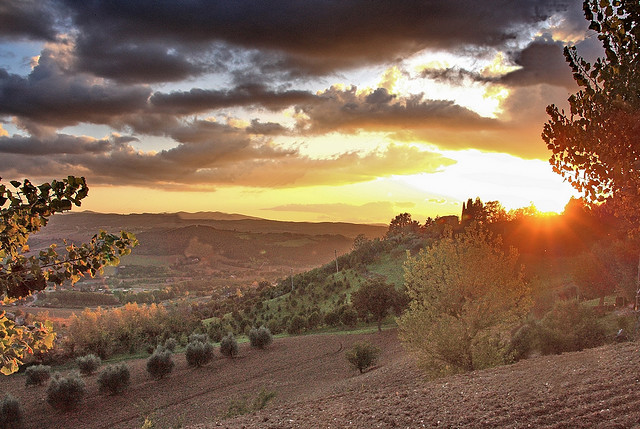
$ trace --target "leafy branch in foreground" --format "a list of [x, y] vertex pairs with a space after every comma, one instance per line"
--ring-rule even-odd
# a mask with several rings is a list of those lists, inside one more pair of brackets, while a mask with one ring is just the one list
[[17, 371], [25, 355], [48, 350], [53, 347], [55, 336], [52, 323], [48, 321], [44, 323], [40, 322], [35, 322], [31, 328], [16, 325], [15, 322], [7, 318], [3, 310], [0, 314], [0, 373], [7, 375], [11, 374]]
[[[0, 297], [5, 302], [29, 295], [33, 292], [45, 289], [48, 285], [55, 286], [68, 281], [73, 284], [85, 275], [94, 276], [102, 272], [104, 265], [118, 265], [121, 256], [127, 255], [138, 243], [134, 235], [124, 231], [114, 235], [101, 230], [87, 243], [79, 245], [65, 243], [65, 252], [59, 253], [55, 244], [37, 253], [31, 252], [28, 243], [29, 236], [41, 230], [53, 214], [70, 210], [74, 206], [80, 206], [82, 201], [88, 194], [88, 187], [84, 177], [70, 176], [62, 180], [56, 180], [36, 186], [26, 179], [22, 182], [12, 180], [9, 186], [0, 182]], [[0, 312], [0, 372], [8, 374], [15, 372], [25, 355], [51, 348], [55, 337], [50, 323], [38, 323], [31, 329], [17, 325]]]

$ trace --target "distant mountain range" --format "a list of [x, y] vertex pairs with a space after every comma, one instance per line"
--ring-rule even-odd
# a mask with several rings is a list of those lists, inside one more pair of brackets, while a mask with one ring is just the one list
[[384, 235], [388, 227], [384, 225], [359, 224], [340, 222], [298, 222], [270, 220], [238, 214], [230, 214], [218, 212], [199, 212], [195, 213], [179, 212], [175, 213], [108, 214], [85, 211], [86, 212], [58, 214], [50, 218], [49, 224], [40, 234], [44, 235], [71, 238], [76, 236], [89, 237], [101, 229], [111, 232], [125, 230], [135, 233], [147, 231], [153, 228], [177, 228], [192, 225], [202, 225], [222, 230], [250, 232], [276, 233], [295, 233], [307, 235], [342, 235], [351, 240], [361, 233], [372, 239]]

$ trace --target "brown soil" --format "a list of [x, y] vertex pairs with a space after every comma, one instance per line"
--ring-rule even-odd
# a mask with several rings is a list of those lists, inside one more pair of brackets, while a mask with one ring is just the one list
[[[228, 360], [219, 356], [207, 366], [198, 369], [188, 368], [182, 354], [175, 355], [176, 367], [171, 375], [161, 381], [153, 381], [146, 372], [146, 360], [128, 361], [133, 376], [131, 387], [119, 396], [107, 396], [97, 392], [96, 375], [86, 378], [88, 394], [80, 409], [66, 414], [52, 409], [45, 401], [46, 387], [24, 387], [24, 375], [16, 375], [2, 379], [0, 390], [10, 392], [19, 398], [26, 412], [26, 428], [140, 428], [147, 417], [157, 428], [305, 428], [478, 427], [556, 427], [560, 428], [613, 427], [640, 427], [640, 355], [638, 342], [607, 346], [582, 352], [533, 358], [513, 365], [430, 381], [424, 380], [398, 342], [395, 330], [380, 334], [306, 336], [276, 340], [267, 350], [258, 351], [241, 344], [239, 359]], [[383, 349], [378, 366], [363, 374], [348, 368], [343, 351], [356, 341], [367, 339]], [[276, 392], [276, 397], [262, 411], [230, 419], [222, 418], [231, 400], [245, 397], [254, 398], [262, 388]]]

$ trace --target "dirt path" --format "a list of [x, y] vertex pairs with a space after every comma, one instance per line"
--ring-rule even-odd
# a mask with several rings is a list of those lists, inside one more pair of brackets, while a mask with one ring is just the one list
[[[637, 343], [609, 346], [578, 353], [536, 358], [513, 365], [432, 381], [424, 381], [398, 342], [395, 331], [386, 331], [381, 334], [308, 336], [276, 340], [267, 350], [259, 351], [242, 344], [239, 358], [232, 361], [219, 356], [210, 364], [199, 369], [188, 368], [183, 355], [175, 355], [176, 369], [167, 379], [153, 381], [146, 372], [146, 360], [129, 361], [133, 384], [121, 396], [106, 396], [98, 393], [94, 376], [86, 378], [88, 390], [86, 401], [79, 410], [66, 414], [55, 411], [45, 402], [46, 387], [25, 388], [23, 374], [6, 378], [0, 382], [0, 390], [10, 392], [19, 398], [27, 415], [25, 428], [140, 428], [145, 418], [149, 418], [157, 428], [305, 428], [474, 427], [640, 427], [640, 354]], [[361, 375], [349, 368], [344, 358], [344, 350], [361, 339], [368, 339], [383, 349], [378, 367]], [[255, 397], [262, 388], [276, 392], [276, 397], [263, 411], [231, 419], [222, 418], [231, 400], [244, 396]]]

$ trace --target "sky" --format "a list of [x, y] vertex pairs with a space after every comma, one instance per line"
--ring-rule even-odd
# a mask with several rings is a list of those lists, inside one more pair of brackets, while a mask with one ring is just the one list
[[587, 60], [600, 56], [599, 42], [582, 14], [582, 0], [385, 0], [327, 0], [221, 1], [199, 0], [1, 0], [0, 5], [0, 175], [3, 181], [27, 178], [36, 183], [73, 175], [86, 177], [91, 191], [80, 209], [114, 213], [223, 211], [280, 220], [388, 223], [397, 213], [410, 212], [415, 220], [460, 213], [462, 201], [478, 196], [484, 201], [499, 200], [508, 210], [533, 204], [543, 211], [561, 211], [574, 192], [548, 165], [549, 152], [540, 136], [546, 119], [546, 105], [567, 106], [567, 97], [578, 89], [562, 54], [563, 46], [574, 45]]

